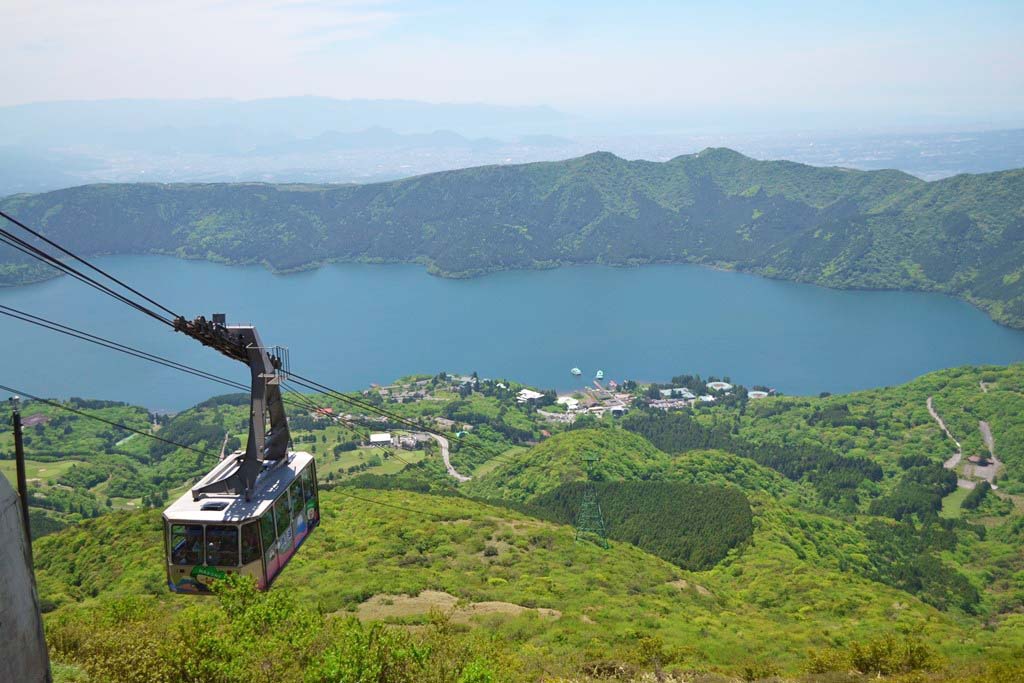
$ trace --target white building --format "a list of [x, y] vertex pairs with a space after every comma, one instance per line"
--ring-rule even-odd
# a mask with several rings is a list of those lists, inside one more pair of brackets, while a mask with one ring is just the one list
[[369, 441], [371, 447], [386, 447], [392, 445], [392, 435], [388, 432], [384, 432], [382, 433], [371, 433]]
[[749, 399], [762, 399], [768, 397], [768, 392], [764, 391], [756, 390], [748, 391], [747, 395]]
[[573, 412], [579, 409], [579, 400], [571, 396], [559, 396], [556, 401], [557, 403], [565, 406], [568, 411]]
[[674, 398], [676, 397], [691, 400], [695, 398], [695, 396], [688, 388], [672, 388], [659, 390], [662, 397], [669, 398]]
[[712, 403], [716, 401], [715, 397], [711, 395], [702, 395], [698, 397], [701, 402]]
[[524, 403], [542, 398], [544, 395], [543, 393], [524, 388], [517, 395], [517, 403]]
[[707, 388], [714, 391], [731, 391], [734, 386], [726, 382], [718, 381], [710, 382], [706, 384]]

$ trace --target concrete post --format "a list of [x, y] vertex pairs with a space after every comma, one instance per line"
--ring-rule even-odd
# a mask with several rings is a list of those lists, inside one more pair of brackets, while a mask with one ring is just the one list
[[52, 682], [37, 593], [22, 520], [19, 498], [4, 476], [0, 475], [0, 682], [48, 683]]

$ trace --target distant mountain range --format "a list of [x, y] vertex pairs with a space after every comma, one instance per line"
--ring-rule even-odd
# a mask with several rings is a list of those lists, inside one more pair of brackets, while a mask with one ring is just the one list
[[[1005, 325], [1024, 326], [1024, 170], [957, 176], [929, 183], [897, 171], [866, 171], [815, 167], [784, 161], [758, 161], [721, 147], [663, 162], [628, 161], [603, 152], [564, 161], [471, 168], [370, 185], [156, 184], [93, 185], [0, 200], [0, 206], [81, 253], [160, 253], [238, 263], [261, 263], [283, 272], [331, 261], [421, 262], [441, 276], [466, 277], [502, 269], [551, 267], [563, 264], [699, 263], [838, 288], [902, 289], [944, 292], [968, 299]], [[39, 278], [43, 272], [5, 250], [0, 276], [8, 285]]]
[[0, 107], [0, 197], [21, 192], [43, 192], [83, 184], [121, 182], [234, 182], [315, 183], [380, 182], [441, 171], [493, 164], [515, 164], [566, 159], [604, 149], [627, 159], [662, 161], [709, 147], [730, 147], [758, 159], [788, 159], [819, 166], [842, 166], [866, 170], [899, 169], [926, 180], [1024, 167], [1024, 130], [934, 130], [923, 124], [912, 130], [768, 130], [752, 131], [720, 121], [713, 125], [695, 114], [647, 122], [569, 114], [544, 106], [524, 107], [389, 100], [348, 100], [319, 97], [286, 97], [245, 101], [225, 99], [59, 101]]

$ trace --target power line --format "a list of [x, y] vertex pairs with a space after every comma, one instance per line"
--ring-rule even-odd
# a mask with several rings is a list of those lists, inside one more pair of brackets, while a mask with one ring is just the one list
[[[211, 373], [96, 335], [4, 305], [0, 304], [0, 314], [106, 348], [161, 365], [244, 391], [251, 389], [245, 385]], [[322, 407], [301, 393], [293, 390], [294, 398], [282, 395], [282, 401], [290, 405], [310, 409], [316, 412], [322, 412]], [[393, 454], [396, 459], [411, 467], [412, 463], [397, 454]]]
[[445, 438], [451, 437], [443, 432], [419, 423], [411, 419], [392, 412], [368, 402], [344, 394], [327, 386], [293, 373], [289, 373], [291, 381], [306, 388], [355, 406], [375, 413], [417, 430], [422, 431]]
[[[215, 458], [220, 457], [208, 451], [204, 451], [163, 438], [148, 432], [144, 432], [110, 420], [75, 409], [57, 402], [47, 400], [15, 388], [0, 384], [0, 389], [10, 393], [23, 396], [35, 401], [122, 429], [130, 432], [204, 455]], [[339, 494], [361, 501], [418, 514], [443, 519], [441, 515], [433, 513], [353, 495], [340, 490]]]
[[86, 332], [7, 306], [0, 304], [0, 314], [78, 339], [86, 341], [116, 351], [130, 355], [177, 370], [246, 391], [250, 388], [242, 384], [184, 364]]
[[[293, 388], [291, 390], [295, 396], [300, 398], [306, 403], [307, 407], [311, 407], [315, 412], [323, 413], [323, 407], [313, 401]], [[364, 435], [368, 437], [371, 432], [369, 427], [365, 425], [359, 425], [355, 423], [345, 422], [345, 425], [350, 428], [358, 434], [361, 428]], [[408, 466], [412, 466], [413, 464], [396, 453], [392, 451], [391, 456]], [[281, 384], [287, 385], [287, 381]]]
[[0, 384], [0, 388], [12, 394], [20, 395], [41, 403], [91, 419], [140, 435], [180, 448], [189, 450], [202, 455], [219, 458], [216, 454], [172, 441], [148, 432], [144, 432], [127, 426], [71, 407], [60, 403], [41, 398], [20, 390]]
[[0, 216], [14, 224], [70, 257], [117, 284], [167, 313], [174, 318], [181, 317], [176, 313], [110, 274], [94, 265], [25, 224], [4, 211], [0, 210]]
[[[0, 228], [0, 241], [48, 265], [77, 279], [167, 325], [174, 327], [174, 322], [86, 275], [52, 255], [6, 230]], [[5, 315], [34, 324], [185, 372], [244, 390], [244, 386], [206, 372], [135, 349], [37, 317], [11, 308]], [[414, 429], [426, 432], [447, 440], [452, 438], [447, 434], [374, 405], [345, 395], [317, 382], [294, 375], [296, 381], [306, 388], [333, 396], [339, 400], [377, 414]], [[181, 317], [175, 312], [45, 236], [0, 209], [0, 216], [68, 256], [78, 261], [97, 273], [166, 312], [176, 319]]]
[[[250, 391], [251, 387], [198, 368], [154, 354], [81, 330], [7, 306], [0, 304], [0, 314], [62, 334], [128, 355], [221, 384], [242, 391]], [[289, 397], [282, 395], [282, 402], [298, 407], [318, 407], [308, 401], [304, 405]], [[303, 395], [296, 393], [296, 398]]]
[[435, 435], [451, 442], [459, 443], [463, 447], [485, 457], [486, 460], [497, 459], [499, 463], [511, 464], [513, 462], [502, 458], [500, 455], [492, 455], [471, 444], [462, 443], [455, 437], [442, 431], [432, 428], [363, 400], [349, 396], [315, 381], [294, 373], [289, 373], [292, 381], [306, 388], [383, 416], [414, 429]]
[[0, 241], [5, 243], [54, 268], [77, 279], [82, 282], [169, 326], [173, 327], [173, 322], [105, 285], [82, 273], [78, 270], [50, 254], [22, 239], [7, 230], [0, 228]]

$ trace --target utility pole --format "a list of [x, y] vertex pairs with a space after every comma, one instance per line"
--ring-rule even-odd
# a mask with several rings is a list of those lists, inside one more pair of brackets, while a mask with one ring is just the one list
[[20, 397], [14, 396], [9, 399], [12, 410], [12, 422], [14, 437], [17, 474], [17, 484], [29, 562], [32, 563], [32, 545], [29, 514], [27, 486], [20, 407]]
[[587, 476], [580, 507], [575, 526], [575, 539], [577, 543], [590, 541], [607, 550], [609, 546], [606, 535], [606, 529], [593, 481], [594, 481], [593, 470], [598, 458], [592, 454], [586, 454], [584, 458]]

